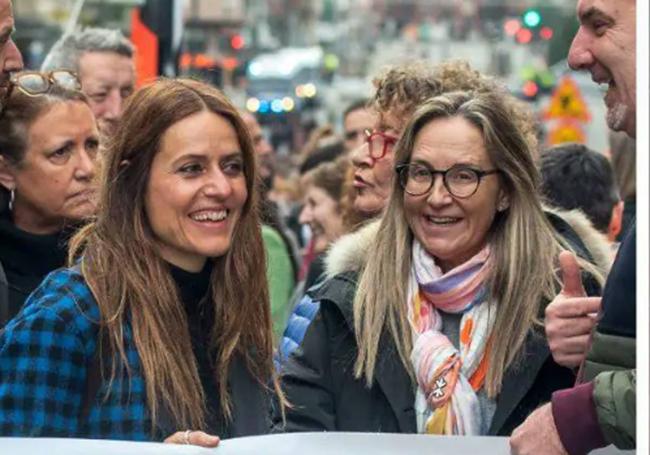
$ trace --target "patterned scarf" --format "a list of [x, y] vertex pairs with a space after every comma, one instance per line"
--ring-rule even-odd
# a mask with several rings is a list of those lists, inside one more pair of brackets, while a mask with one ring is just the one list
[[[457, 435], [476, 435], [485, 433], [487, 425], [483, 422], [476, 392], [483, 387], [488, 365], [488, 351], [489, 339], [494, 322], [495, 309], [493, 304], [485, 301], [485, 289], [483, 284], [490, 270], [489, 257], [490, 253], [488, 245], [465, 263], [443, 274], [433, 259], [424, 249], [418, 241], [414, 240], [412, 251], [412, 266], [409, 287], [409, 316], [414, 332], [414, 342], [411, 358], [418, 383], [415, 405], [418, 433]], [[462, 313], [459, 341], [461, 349], [456, 349], [448, 338], [441, 332], [442, 320], [439, 310], [449, 313]]]

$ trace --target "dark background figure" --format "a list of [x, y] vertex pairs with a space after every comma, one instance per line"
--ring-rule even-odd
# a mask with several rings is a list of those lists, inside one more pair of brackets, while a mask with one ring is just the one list
[[611, 165], [605, 156], [588, 148], [584, 145], [575, 143], [569, 143], [554, 147], [545, 151], [541, 156], [542, 194], [551, 205], [568, 210], [579, 209], [587, 216], [597, 230], [608, 236], [609, 241], [615, 241], [621, 231], [623, 212], [623, 206], [616, 183]]
[[4, 201], [0, 209], [0, 260], [8, 281], [8, 302], [4, 306], [2, 326], [17, 313], [30, 293], [36, 288], [49, 272], [66, 265], [68, 239], [84, 219], [94, 214], [95, 208], [95, 161], [99, 145], [99, 135], [96, 122], [84, 94], [78, 90], [79, 83], [72, 73], [62, 71], [55, 73], [18, 73], [10, 89], [10, 96], [5, 99], [0, 117], [0, 192]]
[[115, 129], [124, 109], [124, 101], [134, 92], [136, 79], [133, 44], [118, 30], [99, 28], [89, 28], [64, 35], [52, 46], [41, 67], [41, 71], [49, 71], [59, 69], [73, 70], [79, 75], [84, 93], [88, 96], [91, 108], [98, 122], [100, 133], [110, 136]]
[[347, 153], [360, 147], [365, 143], [366, 136], [365, 131], [373, 128], [375, 124], [375, 116], [369, 108], [369, 99], [363, 98], [353, 102], [343, 111], [343, 130], [344, 146]]
[[[23, 62], [21, 54], [13, 40], [12, 35], [14, 31], [14, 20], [11, 0], [0, 0], [0, 98], [4, 99], [8, 84], [11, 72], [21, 70], [23, 66]], [[0, 260], [0, 326], [2, 326], [3, 322], [8, 317], [8, 284], [5, 272], [2, 264]], [[0, 206], [6, 204], [1, 193], [0, 195]], [[0, 109], [2, 109], [2, 103]]]
[[611, 163], [616, 181], [620, 192], [620, 196], [624, 203], [623, 214], [622, 228], [617, 240], [622, 241], [632, 225], [636, 217], [636, 140], [624, 133], [611, 131], [609, 136]]

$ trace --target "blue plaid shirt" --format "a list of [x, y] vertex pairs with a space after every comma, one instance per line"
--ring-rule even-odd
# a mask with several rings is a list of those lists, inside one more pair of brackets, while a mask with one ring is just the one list
[[81, 406], [86, 392], [87, 376], [97, 346], [99, 311], [96, 301], [77, 268], [53, 271], [27, 300], [22, 310], [0, 333], [0, 436], [72, 437], [150, 441], [161, 437], [152, 435], [141, 365], [129, 326], [125, 328], [125, 349], [131, 372], [130, 378], [124, 369], [111, 385], [108, 400], [102, 400], [109, 385], [108, 381], [102, 383], [86, 419], [80, 421]]

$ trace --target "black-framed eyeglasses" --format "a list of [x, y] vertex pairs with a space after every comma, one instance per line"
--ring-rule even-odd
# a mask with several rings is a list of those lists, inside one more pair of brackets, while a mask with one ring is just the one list
[[475, 194], [483, 177], [500, 172], [498, 169], [486, 170], [480, 170], [464, 165], [457, 165], [445, 170], [436, 170], [419, 163], [408, 163], [396, 166], [396, 172], [398, 175], [399, 183], [406, 193], [413, 196], [419, 196], [428, 193], [434, 185], [434, 176], [438, 174], [442, 175], [444, 186], [451, 195], [457, 198], [468, 198]]
[[372, 130], [364, 129], [365, 139], [368, 144], [370, 157], [374, 160], [381, 160], [386, 154], [397, 142], [399, 138], [377, 130]]
[[62, 69], [48, 72], [26, 71], [12, 74], [9, 80], [0, 102], [0, 114], [3, 111], [7, 101], [15, 88], [28, 96], [39, 96], [48, 93], [55, 84], [65, 89], [79, 91], [81, 90], [81, 84], [79, 79], [73, 71]]

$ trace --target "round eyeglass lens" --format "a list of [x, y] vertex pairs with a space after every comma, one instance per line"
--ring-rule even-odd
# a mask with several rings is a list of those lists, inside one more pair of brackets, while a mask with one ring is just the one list
[[72, 73], [68, 71], [56, 71], [52, 73], [52, 79], [60, 86], [66, 89], [73, 90], [80, 90], [81, 86], [79, 81], [77, 77]]
[[34, 95], [42, 94], [48, 91], [49, 83], [43, 75], [39, 74], [24, 74], [19, 76], [17, 83], [18, 86], [29, 94]]
[[472, 195], [476, 191], [479, 179], [477, 174], [474, 170], [467, 168], [457, 168], [449, 170], [446, 176], [447, 185], [449, 186], [449, 191], [454, 195], [458, 197], [467, 197]]

